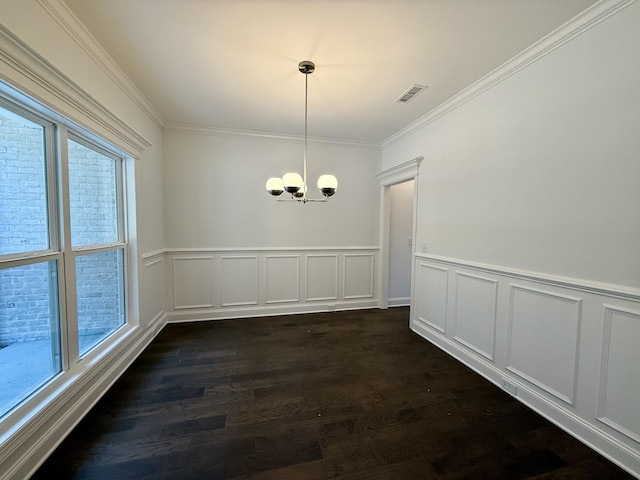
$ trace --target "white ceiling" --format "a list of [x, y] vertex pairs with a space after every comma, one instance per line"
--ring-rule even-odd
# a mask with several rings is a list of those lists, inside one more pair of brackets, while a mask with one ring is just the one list
[[[299, 61], [309, 59], [316, 63], [316, 72], [309, 77], [309, 136], [369, 142], [378, 144], [589, 7], [596, 0], [65, 0], [68, 6], [162, 116], [164, 123], [297, 135], [303, 134], [304, 76], [296, 70]], [[406, 105], [394, 102], [413, 82], [429, 87]]]

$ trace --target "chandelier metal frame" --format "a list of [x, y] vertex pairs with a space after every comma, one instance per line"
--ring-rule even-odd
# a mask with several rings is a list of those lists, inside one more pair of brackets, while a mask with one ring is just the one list
[[323, 175], [319, 177], [317, 185], [323, 198], [309, 198], [307, 195], [307, 153], [308, 149], [307, 145], [308, 141], [308, 75], [315, 71], [315, 64], [307, 59], [298, 64], [299, 71], [305, 75], [304, 125], [304, 142], [303, 165], [303, 173], [302, 177], [296, 173], [286, 173], [281, 179], [277, 177], [273, 177], [268, 180], [266, 184], [267, 191], [273, 196], [278, 197], [284, 192], [291, 194], [291, 198], [275, 198], [279, 202], [298, 202], [302, 203], [315, 202], [327, 202], [329, 197], [335, 194], [337, 187], [337, 180], [335, 176], [331, 175]]

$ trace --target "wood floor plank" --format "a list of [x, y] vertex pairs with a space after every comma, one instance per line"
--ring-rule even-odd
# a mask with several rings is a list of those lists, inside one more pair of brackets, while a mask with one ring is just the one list
[[477, 374], [408, 329], [408, 308], [385, 309], [173, 324], [166, 327], [34, 475], [33, 480], [48, 479], [188, 480], [192, 479], [321, 480], [331, 478], [347, 480], [444, 479], [597, 479], [628, 480], [632, 477]]

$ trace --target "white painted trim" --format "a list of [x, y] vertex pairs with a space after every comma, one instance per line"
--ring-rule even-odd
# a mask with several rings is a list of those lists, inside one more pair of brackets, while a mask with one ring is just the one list
[[[582, 319], [582, 307], [583, 299], [554, 292], [545, 291], [527, 286], [510, 284], [509, 287], [509, 301], [507, 335], [507, 344], [506, 369], [541, 389], [570, 405], [574, 406], [576, 394], [579, 359], [579, 354], [580, 334]], [[526, 373], [511, 365], [512, 335], [513, 321], [514, 295], [517, 290], [524, 292], [532, 293], [539, 296], [557, 299], [576, 306], [576, 329], [575, 333], [576, 343], [573, 353], [573, 373], [572, 382], [570, 386], [570, 394], [566, 395], [546, 384], [538, 379], [532, 377]]]
[[601, 0], [538, 41], [517, 55], [458, 93], [415, 121], [400, 130], [382, 142], [382, 147], [386, 148], [463, 105], [478, 95], [513, 75], [522, 69], [542, 58], [553, 51], [636, 1], [637, 0]]
[[414, 322], [421, 325], [429, 330], [431, 330], [431, 332], [435, 334], [440, 335], [444, 338], [446, 338], [444, 330], [440, 327], [428, 321], [425, 318], [418, 316], [412, 321]]
[[[338, 270], [339, 258], [337, 254], [311, 254], [306, 256], [306, 265], [305, 286], [306, 302], [329, 301], [333, 301], [335, 302], [338, 298], [338, 291], [339, 275]], [[309, 297], [309, 258], [333, 258], [335, 261], [335, 263], [334, 295], [331, 297]]]
[[[497, 280], [485, 277], [470, 274], [463, 272], [455, 271], [456, 289], [456, 296], [454, 306], [455, 310], [453, 332], [453, 338], [457, 341], [478, 354], [482, 356], [493, 363], [495, 359], [495, 352], [497, 329], [498, 299], [498, 289], [499, 283]], [[486, 352], [475, 346], [457, 335], [458, 319], [458, 302], [459, 298], [458, 294], [459, 288], [459, 281], [460, 277], [465, 277], [470, 278], [494, 285], [494, 294], [493, 298], [494, 302], [493, 319], [493, 335], [491, 352]]]
[[148, 101], [135, 85], [115, 62], [63, 1], [59, 0], [36, 0], [40, 5], [62, 28], [104, 72], [158, 127], [163, 128], [164, 122], [158, 110]]
[[141, 260], [145, 261], [150, 259], [164, 255], [165, 251], [165, 249], [159, 249], [157, 250], [145, 253], [141, 255]]
[[[134, 157], [138, 157], [141, 152], [153, 144], [149, 141], [89, 94], [76, 83], [32, 49], [0, 23], [0, 61], [19, 77], [20, 81], [15, 85], [16, 78], [7, 76], [0, 71], [0, 79], [20, 90], [41, 104], [51, 106], [47, 98], [43, 98], [31, 88], [35, 86], [43, 90], [63, 103], [65, 108], [51, 108], [85, 129], [94, 132], [127, 152]], [[96, 132], [96, 126], [104, 133]]]
[[210, 309], [190, 312], [171, 312], [167, 313], [167, 323], [173, 323], [249, 318], [268, 316], [287, 315], [295, 315], [303, 313], [318, 313], [340, 311], [368, 309], [373, 309], [379, 307], [376, 299], [366, 300], [361, 299], [352, 301], [341, 301], [319, 302], [290, 305], [268, 305], [246, 306], [239, 308]]
[[[214, 257], [212, 256], [186, 256], [182, 257], [173, 257], [171, 265], [172, 267], [172, 292], [173, 310], [192, 309], [196, 309], [209, 307], [213, 307], [215, 306], [213, 301], [209, 303], [204, 304], [182, 305], [177, 305], [177, 297], [175, 275], [175, 266], [180, 261], [207, 260], [213, 263]], [[213, 266], [210, 273], [212, 277], [211, 279], [213, 284]], [[213, 298], [213, 292], [211, 292], [211, 298]]]
[[529, 281], [559, 287], [627, 300], [640, 301], [640, 288], [636, 288], [572, 278], [525, 270], [505, 267], [440, 256], [416, 253], [415, 257], [421, 259], [443, 264], [451, 265], [489, 273], [501, 275], [517, 279]]
[[[420, 267], [425, 267], [423, 268], [444, 272], [445, 276], [444, 315], [444, 326], [439, 326], [428, 319], [424, 317], [417, 316], [416, 319], [423, 323], [425, 325], [444, 335], [447, 335], [447, 321], [449, 313], [449, 270], [446, 268], [439, 267], [423, 263], [420, 263]], [[415, 299], [414, 289], [412, 289], [412, 295]], [[423, 289], [424, 286], [420, 285]]]
[[[364, 253], [358, 254], [345, 254], [343, 257], [343, 294], [342, 296], [344, 300], [353, 299], [374, 298], [375, 293], [374, 288], [374, 271], [375, 273], [374, 264], [375, 258], [374, 254]], [[353, 258], [356, 257], [370, 257], [370, 265], [369, 263], [370, 271], [370, 279], [369, 294], [357, 295], [347, 295], [346, 289], [347, 267], [347, 258]]]
[[260, 281], [260, 272], [259, 257], [256, 255], [236, 255], [230, 256], [226, 256], [221, 256], [219, 260], [220, 261], [221, 275], [224, 268], [222, 266], [225, 260], [227, 261], [234, 260], [254, 260], [255, 262], [256, 271], [255, 286], [256, 296], [255, 300], [236, 302], [224, 302], [225, 295], [224, 282], [219, 282], [219, 289], [220, 307], [231, 307], [255, 305], [259, 305]]
[[[300, 255], [291, 254], [293, 255], [265, 255], [265, 274], [267, 275], [267, 279], [265, 283], [266, 297], [264, 303], [267, 304], [292, 303], [300, 302]], [[296, 297], [288, 299], [269, 299], [269, 283], [268, 279], [269, 269], [269, 259], [282, 259], [284, 258], [292, 258], [296, 259]]]
[[410, 304], [410, 297], [396, 297], [392, 298], [388, 298], [388, 307], [402, 307], [409, 306]]
[[[304, 143], [304, 136], [296, 135], [290, 135], [272, 132], [265, 132], [241, 130], [181, 123], [167, 123], [163, 128], [163, 132], [190, 134], [234, 138], [242, 138], [256, 140], [299, 143]], [[307, 143], [327, 145], [338, 145], [347, 147], [370, 148], [379, 151], [381, 148], [379, 143], [351, 140], [329, 138], [317, 137], [307, 137]]]
[[418, 156], [411, 160], [380, 172], [376, 174], [380, 182], [380, 186], [389, 186], [414, 179], [418, 174], [420, 165], [424, 157]]
[[640, 320], [640, 311], [636, 311], [618, 306], [605, 304], [604, 307], [605, 311], [604, 318], [604, 331], [602, 345], [602, 352], [598, 390], [598, 398], [596, 418], [602, 423], [640, 444], [640, 435], [619, 424], [605, 416], [606, 392], [608, 369], [610, 346], [610, 339], [612, 323], [612, 313], [617, 312], [636, 317]]
[[149, 261], [144, 263], [144, 267], [148, 268], [154, 265], [163, 263], [164, 261], [165, 260], [161, 257], [159, 258], [157, 258], [154, 260]]
[[164, 249], [164, 253], [168, 255], [185, 254], [225, 254], [237, 252], [245, 253], [280, 252], [304, 252], [309, 251], [318, 252], [329, 251], [327, 252], [340, 251], [376, 251], [381, 248], [377, 246], [361, 246], [335, 247], [317, 246], [315, 247], [213, 247], [191, 248], [168, 248]]

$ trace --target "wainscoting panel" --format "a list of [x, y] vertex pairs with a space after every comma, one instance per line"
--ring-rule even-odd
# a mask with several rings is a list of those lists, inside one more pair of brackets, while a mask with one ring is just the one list
[[258, 256], [220, 256], [221, 268], [221, 276], [220, 280], [221, 296], [221, 306], [230, 306], [253, 305], [258, 304]]
[[338, 254], [332, 254], [321, 255], [315, 254], [309, 254], [306, 258], [306, 301], [313, 301], [338, 300]]
[[144, 267], [139, 273], [139, 297], [149, 299], [140, 306], [140, 317], [141, 321], [146, 318], [150, 321], [159, 316], [163, 316], [166, 308], [167, 295], [165, 293], [165, 263], [163, 254], [153, 255], [142, 259], [142, 263]]
[[605, 316], [600, 388], [598, 406], [598, 419], [610, 427], [640, 444], [640, 312], [609, 305], [605, 305]]
[[300, 255], [266, 255], [266, 303], [288, 303], [300, 301]]
[[190, 309], [208, 307], [213, 307], [213, 256], [195, 256], [191, 257], [173, 257], [173, 308], [177, 310], [182, 309]]
[[573, 404], [575, 393], [577, 367], [578, 339], [581, 314], [581, 299], [550, 292], [517, 285], [511, 285], [509, 324], [509, 339], [507, 361], [507, 369], [569, 404]]
[[418, 253], [414, 257], [414, 292], [410, 322], [410, 328], [605, 456], [640, 479], [640, 374], [640, 289], [585, 281]]
[[166, 270], [169, 293], [174, 292], [174, 303], [167, 308], [167, 322], [173, 322], [301, 313], [379, 307], [378, 300], [374, 290], [377, 247], [308, 247], [296, 248], [179, 249], [166, 250], [164, 254], [168, 264], [174, 266]]
[[374, 286], [373, 282], [374, 276], [374, 254], [344, 254], [344, 293], [343, 298], [348, 299], [373, 298], [374, 294]]
[[494, 356], [497, 310], [497, 290], [498, 282], [492, 279], [460, 272], [456, 272], [455, 319], [454, 339], [493, 362]]
[[448, 270], [449, 269], [424, 263], [420, 263], [416, 270], [418, 276], [415, 291], [415, 302], [417, 314], [417, 320], [438, 331], [445, 334], [446, 326], [448, 295]]

